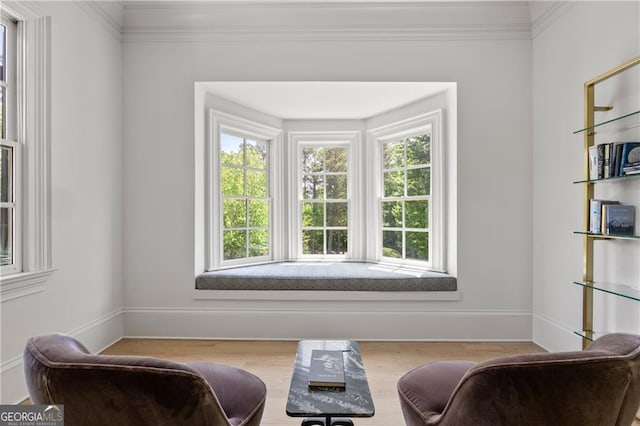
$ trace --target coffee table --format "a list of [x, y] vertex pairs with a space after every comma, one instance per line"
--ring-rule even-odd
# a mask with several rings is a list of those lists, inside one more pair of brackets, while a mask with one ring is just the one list
[[[350, 417], [372, 417], [374, 413], [374, 407], [359, 348], [358, 343], [354, 341], [338, 340], [302, 340], [298, 344], [294, 369], [291, 382], [286, 409], [287, 415], [291, 417], [307, 417], [302, 422], [302, 426], [352, 426], [353, 422]], [[333, 388], [310, 388], [308, 382], [311, 354], [313, 349], [339, 350], [344, 352], [344, 364], [346, 384], [345, 389]]]

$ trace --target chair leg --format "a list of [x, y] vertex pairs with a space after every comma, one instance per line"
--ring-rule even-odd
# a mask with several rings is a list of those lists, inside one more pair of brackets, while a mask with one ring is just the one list
[[307, 418], [302, 421], [302, 422], [301, 426], [326, 426], [325, 418]]
[[328, 417], [326, 418], [308, 418], [303, 420], [301, 426], [354, 426], [353, 420], [346, 418], [332, 418]]

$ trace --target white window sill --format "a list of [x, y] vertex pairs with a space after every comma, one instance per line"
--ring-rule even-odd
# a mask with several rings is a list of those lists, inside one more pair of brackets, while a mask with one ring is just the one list
[[43, 291], [47, 280], [57, 270], [53, 269], [43, 270], [45, 271], [26, 272], [0, 277], [0, 303], [3, 303], [7, 301]]

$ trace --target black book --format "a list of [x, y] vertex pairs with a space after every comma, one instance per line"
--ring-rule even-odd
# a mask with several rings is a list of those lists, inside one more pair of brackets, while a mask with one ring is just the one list
[[346, 387], [344, 367], [343, 351], [337, 350], [312, 350], [309, 377], [309, 387], [333, 387], [342, 388]]
[[613, 205], [604, 205], [602, 214], [603, 216], [603, 223], [605, 227], [602, 232], [606, 234], [634, 235], [635, 225], [635, 207], [631, 205]]

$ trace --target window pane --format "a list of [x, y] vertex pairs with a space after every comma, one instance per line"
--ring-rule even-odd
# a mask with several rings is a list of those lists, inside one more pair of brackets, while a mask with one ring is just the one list
[[0, 153], [0, 202], [13, 203], [13, 148], [9, 146], [2, 146]]
[[399, 197], [404, 196], [404, 171], [396, 171], [384, 173], [384, 197]]
[[269, 202], [261, 200], [249, 200], [249, 227], [267, 227], [269, 220]]
[[5, 61], [6, 41], [6, 27], [0, 24], [0, 81], [5, 81]]
[[328, 175], [326, 178], [327, 183], [326, 186], [327, 195], [327, 199], [347, 199], [347, 175]]
[[428, 224], [428, 200], [420, 200], [418, 201], [406, 201], [405, 205], [406, 209], [406, 214], [405, 219], [407, 228], [427, 228]]
[[4, 102], [6, 89], [7, 88], [4, 87], [0, 88], [0, 138], [2, 139], [6, 139], [6, 130], [5, 128], [6, 124], [4, 118], [6, 117], [5, 100]]
[[402, 258], [402, 231], [383, 231], [383, 256], [397, 258]]
[[402, 202], [398, 201], [393, 201], [389, 202], [382, 202], [383, 218], [383, 227], [402, 227]]
[[221, 178], [221, 186], [222, 194], [227, 195], [235, 195], [240, 196], [244, 195], [244, 170], [240, 168], [230, 167], [226, 167], [222, 166], [220, 170]]
[[256, 229], [254, 230], [249, 230], [249, 256], [252, 257], [268, 255], [269, 251], [268, 242], [268, 231], [265, 229]]
[[406, 258], [424, 261], [428, 261], [428, 239], [429, 235], [428, 232], [406, 232]]
[[384, 169], [390, 169], [395, 168], [404, 167], [404, 146], [403, 142], [392, 142], [390, 143], [385, 143], [383, 146]]
[[223, 209], [224, 207], [224, 227], [229, 228], [246, 227], [246, 200], [242, 199], [226, 199], [222, 202], [224, 203]]
[[430, 167], [424, 167], [426, 168], [411, 169], [407, 171], [407, 195], [410, 196], [430, 195]]
[[302, 234], [303, 246], [303, 254], [324, 254], [324, 236], [323, 238], [324, 231], [320, 230], [303, 230]]
[[303, 227], [320, 227], [324, 226], [324, 203], [302, 202], [302, 223]]
[[246, 164], [248, 167], [261, 169], [266, 170], [267, 166], [267, 145], [265, 142], [250, 140], [246, 140]]
[[347, 172], [347, 153], [346, 149], [342, 148], [330, 148], [325, 150], [325, 171], [330, 172]]
[[244, 163], [244, 154], [243, 149], [244, 143], [243, 138], [222, 133], [221, 136], [221, 164], [242, 166]]
[[302, 152], [302, 167], [303, 173], [309, 173], [322, 172], [324, 167], [323, 166], [323, 157], [324, 153], [322, 148], [304, 148]]
[[0, 266], [10, 265], [13, 264], [13, 208], [0, 208]]
[[428, 134], [407, 139], [407, 165], [425, 165], [430, 164], [430, 136]]
[[246, 257], [246, 233], [245, 229], [240, 231], [224, 231], [223, 242], [224, 259], [227, 260], [242, 258]]
[[327, 226], [347, 226], [348, 220], [348, 203], [327, 203], [326, 208], [327, 222]]
[[304, 175], [303, 178], [303, 199], [324, 199], [324, 179], [322, 175]]
[[247, 170], [246, 172], [247, 186], [246, 190], [247, 192], [246, 196], [255, 197], [267, 197], [267, 175], [266, 171]]
[[343, 254], [347, 253], [347, 248], [348, 230], [326, 230], [327, 246], [327, 254]]

